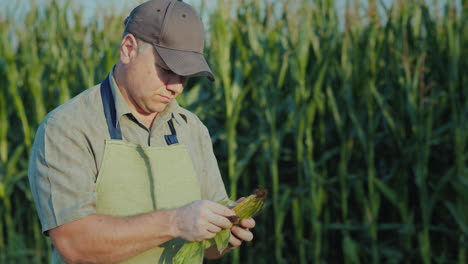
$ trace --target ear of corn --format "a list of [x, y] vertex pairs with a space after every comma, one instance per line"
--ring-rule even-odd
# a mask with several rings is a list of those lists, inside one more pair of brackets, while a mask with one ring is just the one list
[[[226, 249], [229, 243], [229, 239], [231, 234], [230, 229], [224, 229], [219, 232], [216, 235], [213, 239], [206, 240], [198, 242], [186, 242], [173, 259], [173, 264], [179, 264], [202, 263], [205, 249], [215, 245], [220, 254]], [[241, 220], [250, 218], [256, 216], [262, 211], [267, 195], [267, 189], [257, 189], [254, 194], [250, 195], [232, 208], [232, 210], [236, 213], [237, 217], [233, 217], [229, 220], [236, 224]], [[218, 202], [223, 205], [231, 205], [236, 203], [229, 200]]]
[[233, 210], [239, 218], [239, 220], [240, 220], [253, 217], [257, 215], [263, 210], [267, 194], [267, 190], [265, 189], [257, 189], [254, 194], [253, 194], [249, 196], [234, 207]]

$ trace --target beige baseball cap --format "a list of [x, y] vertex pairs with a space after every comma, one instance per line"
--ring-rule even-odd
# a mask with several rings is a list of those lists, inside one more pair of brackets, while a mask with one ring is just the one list
[[212, 81], [215, 79], [211, 70], [203, 55], [204, 43], [204, 29], [202, 21], [194, 8], [187, 4], [181, 1], [169, 0], [150, 0], [136, 7], [125, 20], [124, 24], [127, 32], [148, 43], [152, 44], [166, 65], [175, 73], [181, 76], [189, 77], [202, 76], [206, 77]]

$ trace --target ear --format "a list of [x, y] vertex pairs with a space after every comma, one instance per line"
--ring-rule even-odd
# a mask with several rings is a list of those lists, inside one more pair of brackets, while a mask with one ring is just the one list
[[138, 52], [138, 44], [136, 38], [132, 35], [134, 34], [128, 34], [123, 37], [123, 38], [121, 42], [120, 51], [120, 59], [123, 64], [129, 64], [131, 60], [137, 56]]

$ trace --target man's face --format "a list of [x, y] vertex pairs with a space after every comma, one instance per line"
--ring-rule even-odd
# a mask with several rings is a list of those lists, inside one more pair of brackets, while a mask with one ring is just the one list
[[173, 100], [183, 91], [184, 77], [177, 75], [171, 71], [158, 66], [157, 59], [153, 53], [155, 51], [148, 51], [143, 53], [138, 53], [132, 63], [133, 64], [130, 68], [131, 83], [128, 83], [132, 86], [127, 91], [130, 100], [140, 114], [146, 115], [164, 111], [169, 103]]

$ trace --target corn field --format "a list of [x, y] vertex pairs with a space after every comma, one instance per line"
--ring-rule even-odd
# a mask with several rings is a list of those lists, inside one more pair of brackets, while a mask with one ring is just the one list
[[[302, 0], [230, 0], [220, 2], [210, 12], [204, 11], [211, 1], [205, 1], [199, 6], [207, 28], [206, 55], [217, 79], [214, 84], [202, 79], [190, 80], [179, 103], [198, 115], [209, 128], [228, 193], [234, 198], [250, 194], [257, 185], [270, 189], [265, 211], [256, 218], [255, 239], [220, 260], [208, 263], [423, 263], [468, 263], [468, 158], [467, 153], [468, 107], [468, 1], [445, 1], [436, 9], [430, 0], [403, 1], [349, 0], [339, 7], [334, 0]], [[37, 127], [48, 112], [85, 89], [102, 81], [118, 58], [125, 14], [112, 14], [85, 22], [81, 10], [72, 7], [69, 1], [63, 4], [53, 0], [40, 8], [31, 1], [31, 8], [20, 21], [12, 12], [0, 14], [0, 263], [49, 263], [49, 238], [42, 236], [27, 177], [29, 154]]]

